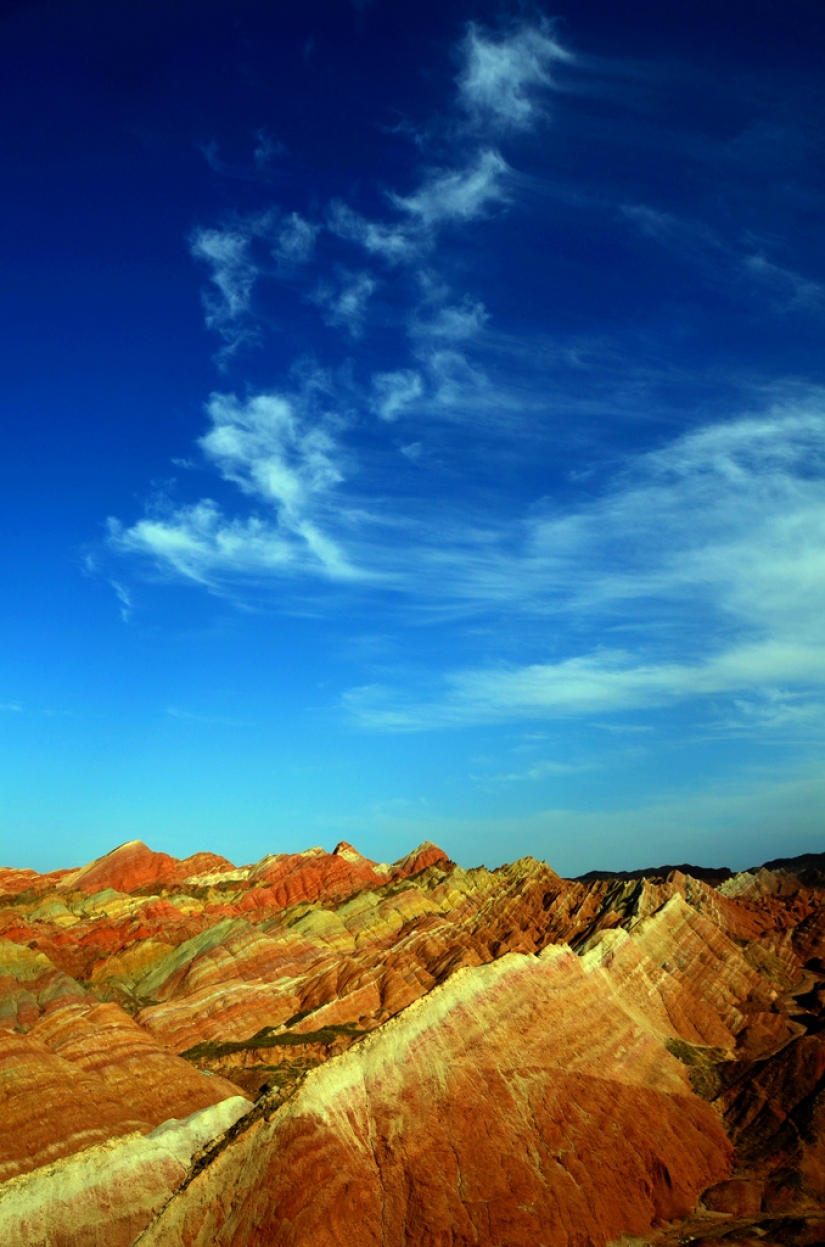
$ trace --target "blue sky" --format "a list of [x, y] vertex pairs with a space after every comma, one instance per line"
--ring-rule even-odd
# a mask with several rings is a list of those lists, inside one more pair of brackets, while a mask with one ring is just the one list
[[3, 154], [2, 243], [4, 606], [0, 623], [0, 835], [5, 863], [49, 868], [88, 859], [133, 836], [180, 856], [207, 847], [240, 861], [346, 838], [371, 857], [392, 858], [430, 837], [466, 866], [534, 854], [565, 874], [683, 860], [741, 868], [773, 856], [821, 849], [825, 806], [825, 440], [822, 8], [815, 0], [776, 4], [490, 4], [331, 0], [294, 7], [259, 3], [63, 3], [6, 4], [0, 23]]

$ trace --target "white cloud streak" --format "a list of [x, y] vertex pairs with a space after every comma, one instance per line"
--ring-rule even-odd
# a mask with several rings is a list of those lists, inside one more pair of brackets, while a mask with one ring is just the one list
[[411, 333], [414, 338], [423, 339], [438, 339], [446, 341], [458, 341], [467, 340], [479, 336], [490, 317], [482, 302], [466, 296], [461, 304], [440, 307], [436, 314], [427, 319], [416, 316], [411, 325]]
[[821, 283], [808, 279], [788, 268], [769, 261], [760, 253], [746, 254], [742, 260], [742, 265], [747, 275], [773, 289], [783, 310], [803, 310], [816, 311], [825, 307], [825, 288]]
[[537, 783], [552, 777], [569, 776], [593, 769], [593, 763], [578, 764], [561, 762], [551, 759], [538, 760], [520, 770], [499, 773], [471, 775], [471, 778], [486, 786], [515, 783], [530, 782]]
[[[389, 191], [388, 200], [402, 217], [394, 223], [370, 221], [340, 201], [333, 202], [327, 215], [330, 232], [357, 245], [390, 265], [413, 262], [433, 246], [436, 233], [444, 224], [470, 221], [486, 213], [492, 205], [507, 201], [506, 181], [511, 171], [498, 148], [480, 138], [481, 145], [460, 167], [435, 169], [426, 174], [417, 190], [405, 195]], [[532, 26], [524, 24], [498, 39], [471, 23], [461, 49], [463, 65], [457, 81], [457, 102], [470, 119], [471, 129], [494, 140], [500, 131], [530, 129], [540, 119], [540, 89], [553, 85], [550, 66], [575, 60], [556, 40], [549, 25]]]
[[291, 265], [306, 264], [312, 257], [316, 240], [321, 227], [306, 220], [296, 212], [292, 212], [284, 220], [277, 232], [273, 255], [283, 263]]
[[255, 167], [260, 171], [266, 170], [274, 157], [283, 154], [286, 150], [284, 144], [275, 138], [263, 129], [259, 129], [255, 133], [256, 144], [253, 150], [253, 159]]
[[255, 495], [278, 506], [286, 516], [294, 520], [306, 511], [311, 497], [342, 481], [342, 472], [336, 460], [338, 449], [330, 433], [303, 417], [293, 397], [274, 394], [260, 394], [242, 402], [233, 394], [212, 394], [206, 408], [213, 427], [199, 442], [204, 453], [219, 469], [224, 478], [235, 482], [245, 493]]
[[434, 171], [413, 194], [406, 196], [391, 194], [391, 202], [427, 231], [451, 221], [467, 222], [481, 215], [491, 204], [505, 199], [504, 180], [509, 170], [506, 162], [497, 150], [487, 149], [480, 151], [472, 163], [461, 169]]
[[492, 38], [475, 24], [470, 24], [463, 47], [464, 65], [458, 79], [459, 101], [477, 126], [524, 129], [535, 124], [539, 111], [539, 90], [552, 84], [551, 67], [555, 64], [572, 62], [573, 57], [554, 37], [550, 28], [524, 25], [499, 40]]
[[373, 376], [372, 381], [374, 393], [373, 408], [384, 421], [394, 421], [411, 405], [424, 394], [424, 386], [420, 374], [409, 369], [392, 372], [380, 373]]
[[[198, 443], [207, 465], [242, 494], [246, 510], [233, 515], [212, 498], [154, 508], [130, 528], [110, 520], [110, 544], [121, 553], [140, 555], [168, 574], [216, 587], [238, 578], [307, 577], [392, 587], [419, 617], [469, 616], [505, 609], [510, 621], [542, 619], [560, 639], [556, 652], [519, 665], [494, 663], [449, 671], [427, 697], [406, 698], [388, 686], [352, 689], [344, 701], [353, 718], [367, 727], [398, 730], [501, 720], [607, 714], [720, 697], [729, 723], [767, 727], [818, 721], [818, 691], [825, 683], [825, 402], [818, 391], [753, 415], [700, 428], [625, 464], [608, 488], [577, 507], [538, 503], [522, 513], [494, 514], [464, 499], [386, 500], [374, 508], [368, 480], [360, 497], [346, 478], [346, 422], [325, 409], [316, 383], [294, 393], [214, 394], [206, 407], [211, 426]], [[231, 352], [255, 336], [253, 297], [261, 276], [289, 277], [313, 260], [322, 228], [329, 247], [357, 246], [408, 301], [397, 322], [406, 330], [410, 365], [374, 372], [360, 392], [361, 416], [389, 424], [406, 420], [403, 456], [426, 467], [429, 454], [410, 426], [415, 416], [479, 423], [502, 398], [471, 352], [488, 331], [489, 314], [478, 298], [453, 296], [427, 264], [444, 230], [476, 221], [507, 202], [514, 180], [497, 144], [506, 134], [537, 125], [554, 68], [572, 60], [548, 27], [523, 25], [498, 38], [472, 24], [463, 43], [457, 101], [469, 122], [450, 126], [454, 158], [423, 172], [411, 193], [387, 192], [389, 222], [371, 220], [336, 200], [321, 225], [277, 209], [192, 235], [192, 253], [209, 266], [211, 287], [204, 297], [208, 322]], [[718, 279], [760, 283], [783, 309], [818, 309], [823, 288], [767, 258], [752, 241], [732, 246], [705, 226], [636, 203], [620, 209], [634, 227]], [[312, 271], [303, 290], [327, 323], [357, 341], [369, 327], [379, 280], [371, 270], [343, 267], [334, 259], [326, 275]], [[410, 278], [418, 280], [418, 296], [409, 297]]]
[[338, 275], [337, 286], [327, 282], [320, 283], [309, 297], [321, 308], [324, 322], [332, 327], [344, 329], [354, 340], [362, 336], [368, 302], [379, 284], [372, 275], [364, 271], [353, 273], [342, 269]]
[[816, 312], [825, 307], [825, 286], [769, 259], [762, 252], [747, 245], [727, 242], [703, 223], [691, 221], [643, 204], [624, 204], [620, 213], [646, 236], [653, 239], [704, 272], [712, 282], [736, 287], [757, 285], [767, 292], [777, 312], [799, 311]]
[[[233, 517], [209, 496], [183, 505], [159, 504], [131, 527], [109, 520], [109, 544], [121, 553], [144, 555], [168, 573], [214, 586], [232, 577], [293, 573], [352, 579], [377, 575], [404, 582], [397, 569], [379, 568], [369, 509], [359, 503], [351, 514], [336, 487], [343, 485], [343, 454], [334, 423], [303, 395], [263, 393], [240, 400], [233, 395], [213, 395], [207, 407], [211, 427], [198, 444], [208, 464], [239, 489], [257, 512]], [[194, 257], [208, 265], [211, 287], [203, 294], [207, 325], [223, 337], [222, 360], [258, 338], [253, 301], [257, 283], [265, 276], [283, 277], [312, 260], [321, 227], [298, 214], [274, 209], [240, 218], [223, 228], [197, 229], [189, 242]], [[325, 227], [335, 238], [354, 244], [389, 266], [416, 263], [434, 244], [442, 225], [466, 224], [505, 200], [508, 166], [497, 150], [483, 146], [457, 167], [431, 170], [410, 195], [387, 195], [398, 217], [389, 223], [368, 220], [341, 202], [332, 202]], [[452, 306], [434, 306], [430, 291], [426, 321], [413, 315], [409, 324], [420, 366], [375, 373], [365, 403], [382, 422], [393, 422], [429, 395], [435, 408], [449, 409], [483, 388], [487, 381], [454, 346], [479, 334], [488, 316], [480, 301], [468, 299]], [[318, 307], [324, 321], [357, 341], [365, 331], [370, 302], [380, 282], [372, 272], [335, 266], [332, 277], [324, 277], [304, 296]], [[507, 88], [513, 108], [537, 82], [537, 67], [547, 51], [541, 37], [531, 42], [522, 31], [509, 53], [503, 45], [489, 55], [510, 56], [514, 74]], [[478, 67], [468, 72], [464, 96], [482, 106]], [[401, 451], [412, 462], [422, 457], [422, 443], [412, 440]], [[474, 27], [468, 55], [485, 58], [480, 35]], [[342, 529], [359, 555], [345, 553]], [[261, 143], [261, 159], [271, 156], [271, 144]]]
[[254, 313], [253, 296], [257, 283], [265, 276], [284, 277], [311, 259], [321, 227], [311, 223], [295, 212], [285, 216], [275, 209], [240, 218], [229, 226], [196, 230], [190, 240], [191, 255], [209, 266], [211, 287], [201, 292], [207, 327], [217, 332], [224, 340], [222, 358], [227, 359], [240, 348], [260, 341]]
[[192, 239], [191, 250], [194, 257], [205, 262], [210, 267], [210, 278], [213, 288], [203, 291], [203, 302], [207, 327], [219, 333], [224, 340], [227, 352], [235, 351], [244, 341], [254, 340], [256, 332], [247, 322], [251, 309], [252, 294], [260, 271], [251, 258], [249, 233], [239, 229], [203, 229], [196, 231]]
[[215, 393], [206, 406], [212, 426], [199, 443], [206, 459], [255, 503], [264, 506], [264, 513], [230, 520], [211, 498], [178, 508], [169, 506], [125, 529], [117, 520], [109, 519], [109, 542], [120, 552], [147, 556], [159, 567], [190, 580], [212, 585], [226, 577], [288, 572], [341, 580], [357, 578], [359, 574], [327, 529], [330, 494], [343, 479], [342, 454], [329, 419], [318, 418], [307, 395], [258, 394], [241, 401], [233, 394]]
[[120, 604], [120, 615], [124, 622], [129, 622], [133, 613], [133, 602], [132, 597], [128, 589], [121, 582], [114, 580], [110, 580], [110, 585], [114, 590]]
[[327, 218], [328, 227], [333, 234], [360, 247], [368, 254], [379, 258], [390, 267], [415, 262], [432, 250], [442, 227], [451, 223], [466, 223], [485, 214], [493, 205], [507, 201], [506, 182], [511, 172], [504, 158], [494, 148], [485, 148], [473, 154], [467, 162], [458, 168], [435, 169], [428, 172], [417, 189], [407, 196], [389, 192], [388, 200], [401, 217], [392, 223], [371, 221], [339, 201], [332, 203]]
[[[587, 507], [526, 522], [521, 550], [508, 554], [496, 538], [480, 531], [475, 547], [448, 541], [442, 524], [440, 547], [416, 553], [422, 578], [450, 586], [456, 597], [545, 616], [557, 630], [574, 622], [579, 641], [567, 641], [572, 652], [551, 661], [473, 668], [451, 672], [431, 698], [414, 703], [383, 686], [352, 690], [345, 702], [350, 713], [363, 725], [398, 730], [523, 718], [552, 718], [658, 707], [689, 700], [752, 695], [786, 707], [801, 693], [825, 686], [825, 402], [816, 394], [805, 409], [774, 408], [768, 414], [699, 429], [630, 464], [613, 489]], [[587, 630], [603, 638], [617, 628], [633, 646], [581, 645]], [[762, 718], [762, 726], [818, 717], [810, 708]]]
[[331, 232], [341, 238], [359, 245], [369, 254], [380, 257], [391, 265], [416, 259], [422, 250], [423, 240], [411, 231], [407, 222], [392, 224], [370, 221], [338, 200], [331, 205], [328, 217], [328, 226]]
[[[480, 137], [478, 147], [454, 167], [430, 169], [410, 194], [386, 193], [397, 216], [393, 222], [370, 220], [338, 199], [329, 204], [325, 226], [332, 236], [354, 245], [389, 268], [417, 263], [433, 249], [443, 226], [468, 223], [508, 200], [507, 184], [511, 171], [498, 149]], [[192, 255], [209, 266], [211, 285], [202, 294], [207, 326], [221, 336], [224, 345], [218, 358], [224, 363], [241, 348], [261, 341], [252, 301], [257, 283], [264, 277], [284, 278], [313, 259], [320, 227], [293, 211], [288, 215], [275, 208], [237, 220], [224, 228], [196, 229], [190, 241]], [[538, 119], [538, 91], [551, 83], [550, 65], [572, 59], [553, 36], [550, 26], [522, 25], [497, 39], [472, 23], [462, 46], [463, 66], [457, 82], [457, 100], [479, 133], [493, 139], [501, 129], [526, 129]], [[320, 309], [324, 321], [356, 339], [362, 336], [367, 304], [378, 282], [366, 271], [352, 272], [339, 267], [337, 279], [318, 281], [309, 297]], [[486, 316], [481, 305], [468, 299], [463, 306], [442, 310], [430, 323], [417, 326], [417, 333], [456, 339], [477, 333]], [[261, 130], [255, 150], [256, 163], [265, 165], [280, 148]], [[214, 144], [205, 153], [212, 164], [218, 160]], [[267, 257], [261, 254], [262, 244], [268, 247]]]

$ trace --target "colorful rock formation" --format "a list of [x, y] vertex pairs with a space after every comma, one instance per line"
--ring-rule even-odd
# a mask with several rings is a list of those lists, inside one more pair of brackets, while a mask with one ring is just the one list
[[272, 856], [245, 868], [206, 852], [181, 861], [134, 841], [75, 871], [0, 871], [0, 1243], [84, 1247], [341, 1244], [550, 1247], [681, 1238], [813, 1244], [825, 1225], [825, 905], [823, 863], [808, 854], [797, 877], [788, 861], [747, 873], [674, 871], [567, 881], [531, 858], [494, 871], [461, 869], [428, 843], [393, 865], [371, 862], [349, 845]]
[[592, 972], [564, 945], [548, 947], [538, 958], [510, 953], [495, 963], [461, 970], [342, 1056], [309, 1074], [293, 1098], [269, 1120], [254, 1122], [238, 1146], [226, 1149], [187, 1186], [139, 1241], [149, 1247], [170, 1243], [328, 1247], [354, 1241], [369, 1247], [465, 1242], [529, 1247], [542, 1243], [608, 1242], [623, 1231], [644, 1232], [654, 1221], [688, 1215], [704, 1187], [729, 1175], [731, 1151], [720, 1122], [710, 1107], [691, 1094], [686, 1069], [606, 990], [602, 972]]

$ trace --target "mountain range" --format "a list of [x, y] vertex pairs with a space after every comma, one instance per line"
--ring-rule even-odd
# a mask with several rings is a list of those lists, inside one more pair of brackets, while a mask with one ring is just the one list
[[825, 1239], [825, 853], [776, 860], [740, 873], [681, 865], [564, 879], [531, 857], [494, 870], [461, 868], [429, 842], [392, 864], [371, 862], [350, 845], [270, 856], [242, 868], [210, 852], [179, 860], [135, 840], [76, 870], [0, 870], [0, 1242], [11, 1247], [556, 1247], [693, 1243], [809, 1245]]

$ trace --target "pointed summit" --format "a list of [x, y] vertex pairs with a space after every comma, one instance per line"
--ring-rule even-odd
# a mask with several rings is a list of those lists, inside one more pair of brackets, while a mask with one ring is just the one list
[[174, 880], [177, 875], [177, 860], [167, 854], [154, 852], [143, 841], [136, 839], [124, 843], [65, 878], [61, 885], [63, 889], [78, 888], [90, 894], [110, 888], [120, 892], [129, 892], [150, 883], [161, 883]]
[[349, 842], [342, 840], [336, 846], [333, 851], [333, 855], [343, 858], [352, 864], [357, 865], [366, 863], [371, 864], [368, 859], [358, 852]]
[[393, 864], [392, 873], [393, 878], [407, 877], [417, 873], [429, 866], [438, 863], [449, 864], [450, 860], [447, 854], [438, 846], [427, 839], [406, 855]]

